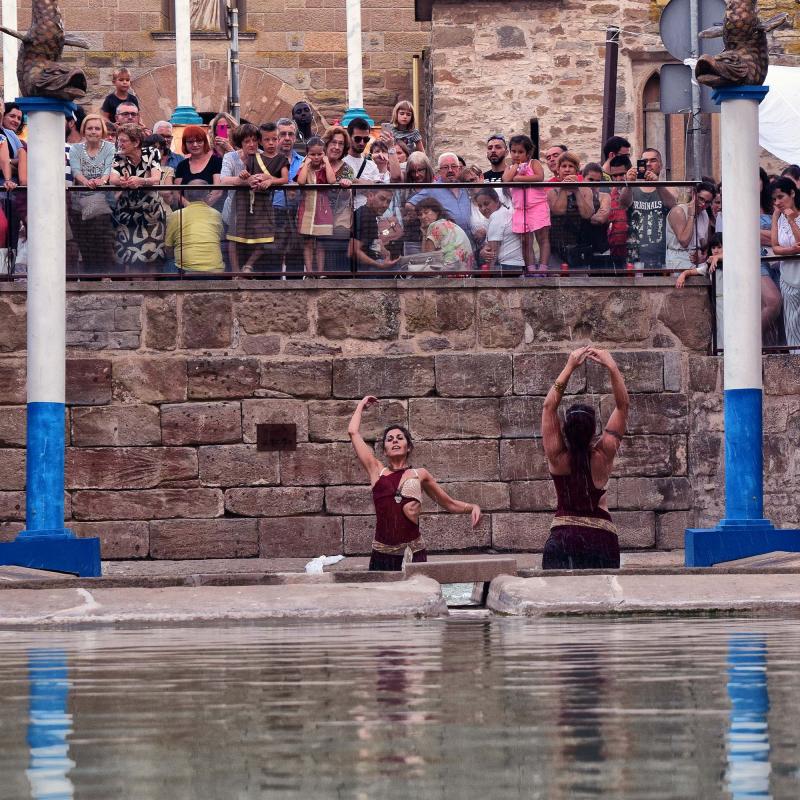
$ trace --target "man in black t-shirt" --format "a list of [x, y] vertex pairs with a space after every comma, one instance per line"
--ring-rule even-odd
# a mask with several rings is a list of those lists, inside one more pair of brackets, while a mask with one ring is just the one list
[[399, 259], [386, 259], [381, 246], [380, 235], [379, 218], [387, 211], [392, 200], [392, 193], [389, 189], [377, 188], [366, 190], [366, 203], [355, 211], [353, 237], [351, 241], [352, 253], [357, 272], [390, 272]]
[[487, 159], [490, 163], [491, 169], [483, 173], [484, 182], [498, 182], [502, 180], [506, 159], [508, 155], [508, 149], [505, 137], [501, 134], [492, 134], [487, 141]]

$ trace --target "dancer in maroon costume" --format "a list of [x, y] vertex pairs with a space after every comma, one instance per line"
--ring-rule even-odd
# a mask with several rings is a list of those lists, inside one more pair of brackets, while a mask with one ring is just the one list
[[[615, 526], [608, 511], [605, 490], [617, 451], [624, 435], [629, 405], [629, 398], [623, 377], [613, 358], [607, 351], [587, 345], [570, 353], [567, 363], [546, 396], [542, 416], [542, 432], [544, 448], [557, 496], [557, 509], [551, 525], [551, 532], [543, 550], [543, 569], [571, 569], [618, 568], [620, 564], [619, 547]], [[615, 407], [600, 438], [592, 445], [596, 427], [596, 411], [591, 405], [574, 404], [566, 412], [563, 433], [557, 411], [572, 372], [588, 359], [605, 367], [609, 374]]]
[[383, 449], [390, 466], [386, 467], [376, 458], [372, 449], [364, 440], [360, 432], [362, 412], [366, 408], [379, 402], [375, 396], [366, 396], [359, 403], [351, 419], [348, 430], [354, 449], [370, 480], [376, 513], [376, 532], [372, 547], [369, 569], [379, 571], [401, 570], [406, 551], [410, 551], [414, 562], [427, 561], [427, 552], [419, 530], [419, 517], [423, 491], [440, 506], [452, 513], [470, 513], [473, 527], [482, 519], [480, 506], [452, 499], [440, 486], [426, 469], [411, 467], [408, 462], [413, 448], [411, 436], [403, 426], [389, 426], [382, 436]]

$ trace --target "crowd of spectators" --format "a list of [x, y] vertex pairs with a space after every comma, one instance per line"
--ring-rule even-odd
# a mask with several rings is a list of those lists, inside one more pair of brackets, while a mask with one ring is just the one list
[[[475, 271], [536, 277], [546, 274], [653, 272], [676, 275], [679, 288], [693, 275], [715, 276], [720, 342], [722, 323], [723, 212], [721, 184], [708, 178], [683, 191], [663, 184], [664, 166], [660, 152], [648, 147], [634, 161], [628, 140], [614, 135], [603, 146], [603, 163], [585, 163], [563, 143], [543, 147], [543, 164], [530, 137], [490, 133], [486, 141], [487, 170], [468, 163], [454, 151], [430, 159], [409, 102], [398, 102], [390, 122], [375, 135], [367, 121], [359, 118], [314, 135], [310, 106], [301, 102], [294, 117], [253, 125], [220, 113], [205, 127], [190, 125], [182, 128], [180, 148], [174, 148], [172, 125], [163, 119], [146, 128], [126, 69], [114, 72], [114, 87], [97, 114], [78, 109], [65, 124], [66, 180], [80, 190], [68, 194], [68, 259], [82, 275], [182, 272], [190, 277], [225, 272], [259, 273], [265, 277], [318, 277], [347, 271], [389, 277], [425, 270], [464, 274]], [[762, 257], [800, 255], [798, 219], [800, 168], [792, 165], [779, 177], [761, 172], [761, 227]], [[761, 262], [762, 324], [770, 343], [800, 345], [800, 260]], [[15, 103], [5, 103], [0, 141], [6, 213], [0, 221], [0, 234], [12, 248], [18, 247], [25, 211], [24, 194], [12, 191], [27, 182], [27, 149], [22, 137], [24, 117]]]

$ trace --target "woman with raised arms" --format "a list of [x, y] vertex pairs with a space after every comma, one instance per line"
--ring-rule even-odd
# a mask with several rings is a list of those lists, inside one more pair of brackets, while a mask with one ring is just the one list
[[355, 451], [370, 480], [376, 514], [376, 530], [368, 569], [375, 571], [395, 571], [401, 569], [406, 552], [410, 550], [414, 563], [427, 561], [427, 551], [419, 530], [419, 518], [423, 491], [440, 506], [451, 513], [470, 513], [473, 528], [478, 525], [482, 512], [478, 505], [453, 499], [440, 487], [428, 470], [411, 466], [410, 461], [413, 445], [410, 433], [401, 425], [391, 425], [384, 431], [381, 440], [388, 467], [381, 463], [360, 433], [362, 414], [364, 409], [379, 402], [375, 396], [366, 396], [359, 402], [348, 427], [348, 432]]

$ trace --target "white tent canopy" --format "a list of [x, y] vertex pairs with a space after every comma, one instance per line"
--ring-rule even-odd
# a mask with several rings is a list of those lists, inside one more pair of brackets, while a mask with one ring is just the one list
[[800, 67], [770, 66], [765, 83], [769, 87], [769, 91], [759, 107], [759, 139], [762, 147], [785, 162], [792, 164], [800, 164], [800, 90]]

